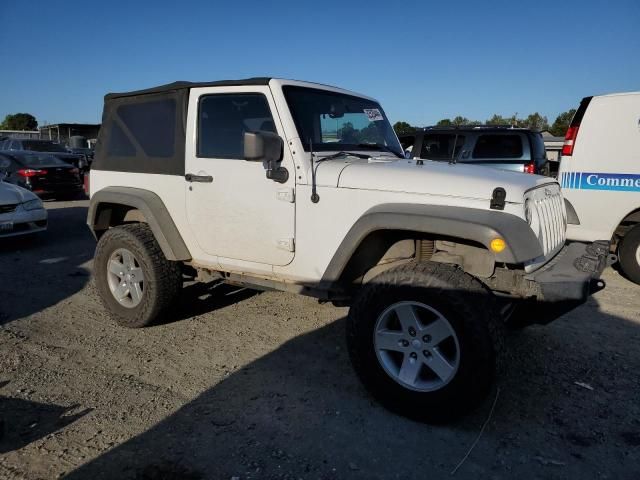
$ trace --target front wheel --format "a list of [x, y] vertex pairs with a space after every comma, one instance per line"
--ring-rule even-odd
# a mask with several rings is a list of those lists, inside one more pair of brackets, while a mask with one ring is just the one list
[[626, 234], [623, 238], [619, 250], [619, 260], [622, 271], [629, 279], [635, 283], [640, 284], [640, 225], [636, 225], [630, 230]]
[[501, 352], [504, 340], [504, 326], [494, 307], [493, 297], [480, 282], [455, 266], [433, 263], [412, 263], [383, 272], [364, 286], [349, 313], [347, 328], [347, 339], [350, 356], [356, 372], [368, 390], [388, 409], [410, 418], [431, 423], [441, 423], [466, 413], [484, 399], [492, 386], [498, 356]]

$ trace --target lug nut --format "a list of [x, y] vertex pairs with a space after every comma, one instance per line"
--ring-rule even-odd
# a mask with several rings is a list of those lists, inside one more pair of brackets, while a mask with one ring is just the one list
[[423, 336], [423, 340], [426, 344], [427, 343], [431, 342], [431, 336], [427, 334]]
[[408, 331], [411, 336], [416, 336], [416, 332], [415, 328], [411, 327], [409, 327]]
[[413, 351], [410, 355], [410, 358], [415, 359], [417, 358], [417, 354], [414, 352]]
[[428, 350], [425, 350], [424, 349], [423, 354], [426, 358], [430, 358], [432, 354]]
[[401, 339], [401, 344], [404, 348], [405, 347], [409, 346], [409, 342], [408, 341], [403, 339], [402, 341]]

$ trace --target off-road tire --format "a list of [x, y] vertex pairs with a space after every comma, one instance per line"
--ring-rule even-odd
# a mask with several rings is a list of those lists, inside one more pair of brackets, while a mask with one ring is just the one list
[[[491, 390], [497, 369], [504, 351], [505, 333], [504, 323], [497, 313], [493, 296], [481, 282], [455, 266], [428, 262], [406, 264], [383, 272], [363, 287], [350, 309], [347, 324], [347, 342], [349, 354], [356, 372], [364, 385], [379, 402], [391, 411], [418, 421], [430, 423], [444, 423], [470, 411], [480, 403]], [[411, 390], [400, 384], [385, 371], [377, 357], [374, 344], [374, 330], [378, 317], [391, 305], [405, 301], [420, 302], [436, 309], [446, 317], [458, 338], [460, 354], [458, 369], [450, 381], [439, 390], [427, 392]]]
[[638, 260], [637, 253], [640, 246], [640, 225], [636, 225], [625, 234], [619, 247], [618, 252], [620, 266], [625, 276], [636, 284], [640, 284], [640, 264]]
[[[103, 234], [97, 245], [94, 260], [94, 279], [101, 300], [107, 310], [118, 324], [125, 327], [134, 328], [144, 327], [156, 322], [168, 314], [182, 286], [182, 279], [180, 263], [167, 260], [148, 225], [143, 223], [138, 223], [119, 226], [110, 229]], [[119, 248], [125, 248], [133, 254], [139, 263], [144, 274], [145, 282], [142, 299], [138, 305], [132, 308], [125, 307], [119, 303], [111, 292], [107, 279], [107, 265], [112, 253]]]

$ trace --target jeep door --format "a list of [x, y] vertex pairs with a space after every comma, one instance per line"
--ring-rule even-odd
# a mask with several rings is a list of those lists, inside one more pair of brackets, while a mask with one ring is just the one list
[[186, 138], [185, 160], [186, 208], [189, 223], [200, 247], [208, 254], [218, 257], [219, 263], [225, 265], [225, 258], [271, 265], [287, 265], [294, 257], [295, 202], [294, 197], [295, 178], [292, 159], [285, 145], [281, 165], [290, 172], [289, 179], [283, 184], [266, 178], [266, 167], [263, 163], [244, 160], [243, 136], [245, 132], [265, 131], [277, 133], [284, 139], [284, 134], [269, 87], [252, 85], [246, 86], [194, 88], [190, 94]]

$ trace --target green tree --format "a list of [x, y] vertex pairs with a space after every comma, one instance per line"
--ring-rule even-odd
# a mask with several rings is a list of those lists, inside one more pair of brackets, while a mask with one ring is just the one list
[[574, 108], [570, 110], [565, 112], [560, 113], [555, 120], [549, 130], [552, 135], [562, 137], [564, 136], [576, 111]]
[[337, 130], [337, 135], [338, 139], [340, 139], [342, 143], [354, 144], [358, 144], [360, 139], [359, 136], [359, 131], [354, 128], [352, 122], [346, 122], [341, 128]]
[[397, 121], [393, 126], [393, 128], [395, 132], [398, 136], [412, 133], [415, 131], [415, 127], [411, 126], [409, 123], [402, 121]]
[[543, 116], [536, 112], [531, 114], [525, 119], [519, 121], [519, 126], [536, 130], [540, 131], [547, 130], [549, 127], [548, 121], [546, 116]]
[[464, 125], [468, 125], [470, 122], [468, 118], [460, 116], [456, 116], [452, 121], [452, 125], [459, 126]]
[[499, 114], [495, 114], [489, 119], [485, 122], [489, 125], [510, 125], [511, 123], [511, 119], [505, 118]]
[[481, 122], [480, 122], [476, 120], [469, 120], [468, 118], [461, 116], [457, 116], [452, 120], [451, 121], [451, 125], [458, 126], [470, 126], [481, 125]]
[[371, 122], [368, 126], [361, 129], [357, 137], [358, 139], [358, 143], [377, 143], [384, 144], [384, 138], [380, 131], [380, 129], [376, 126], [376, 122]]
[[442, 119], [437, 122], [436, 125], [437, 126], [449, 126], [453, 125], [452, 121], [450, 119], [446, 118], [447, 119]]
[[38, 123], [36, 119], [33, 115], [28, 113], [18, 113], [14, 114], [8, 114], [0, 126], [0, 128], [7, 130], [28, 130], [32, 131], [38, 128]]

